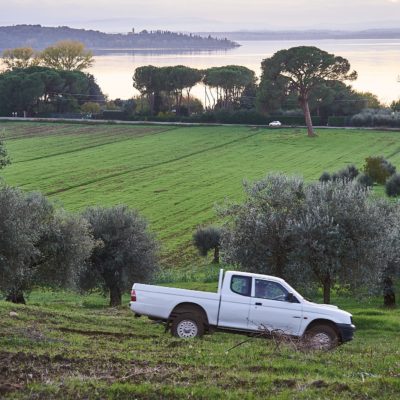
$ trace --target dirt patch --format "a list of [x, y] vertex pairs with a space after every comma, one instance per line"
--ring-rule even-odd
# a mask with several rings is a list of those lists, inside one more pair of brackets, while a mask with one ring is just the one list
[[291, 379], [281, 379], [279, 380], [274, 380], [273, 383], [276, 387], [283, 388], [293, 388], [297, 387], [298, 381]]

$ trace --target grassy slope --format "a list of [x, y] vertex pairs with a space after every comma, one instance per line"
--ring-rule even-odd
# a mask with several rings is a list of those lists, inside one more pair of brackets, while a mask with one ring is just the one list
[[[177, 340], [163, 333], [163, 327], [143, 318], [137, 319], [124, 307], [117, 309], [105, 308], [105, 299], [95, 295], [82, 297], [66, 293], [34, 292], [29, 299], [29, 306], [18, 306], [0, 301], [0, 398], [28, 399], [96, 399], [100, 398], [121, 399], [162, 399], [166, 398], [203, 399], [386, 399], [396, 400], [400, 391], [400, 311], [383, 311], [373, 303], [359, 303], [353, 300], [336, 299], [338, 305], [354, 313], [354, 319], [358, 328], [355, 340], [334, 351], [326, 353], [300, 352], [286, 346], [277, 347], [271, 340], [254, 339], [227, 353], [228, 349], [246, 338], [242, 336], [219, 333], [194, 341]], [[196, 289], [209, 288], [214, 285], [196, 283]], [[9, 316], [9, 311], [16, 311], [19, 315], [13, 318]]]
[[268, 171], [282, 171], [287, 173], [303, 175], [307, 179], [317, 179], [323, 170], [333, 171], [349, 163], [355, 163], [360, 167], [367, 155], [385, 155], [395, 164], [400, 162], [399, 132], [321, 130], [318, 137], [314, 139], [307, 138], [304, 131], [292, 129], [273, 130], [243, 127], [195, 127], [141, 126], [58, 124], [34, 123], [0, 123], [0, 129], [5, 132], [8, 148], [14, 163], [2, 172], [8, 184], [17, 185], [26, 190], [39, 190], [57, 200], [69, 210], [79, 210], [89, 205], [111, 205], [123, 203], [138, 209], [150, 220], [152, 227], [164, 244], [164, 263], [184, 265], [189, 262], [193, 253], [190, 244], [191, 236], [197, 225], [215, 221], [214, 203], [223, 201], [225, 197], [238, 200], [242, 194], [241, 184], [243, 179], [253, 180], [263, 177]]

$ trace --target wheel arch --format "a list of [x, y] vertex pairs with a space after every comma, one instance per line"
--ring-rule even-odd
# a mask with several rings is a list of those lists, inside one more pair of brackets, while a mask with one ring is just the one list
[[203, 307], [195, 303], [187, 302], [183, 302], [176, 305], [171, 312], [168, 319], [171, 321], [175, 319], [178, 314], [189, 313], [187, 314], [194, 313], [200, 316], [203, 320], [206, 327], [210, 326], [209, 325], [209, 322], [207, 314]]
[[317, 318], [309, 323], [305, 329], [304, 332], [304, 334], [309, 330], [315, 326], [320, 325], [327, 325], [334, 329], [336, 333], [338, 336], [340, 342], [342, 341], [342, 337], [341, 333], [336, 324], [336, 323], [329, 319]]

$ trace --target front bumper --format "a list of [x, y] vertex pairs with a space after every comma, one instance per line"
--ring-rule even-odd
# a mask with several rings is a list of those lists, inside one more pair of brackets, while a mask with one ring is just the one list
[[350, 341], [353, 339], [354, 333], [356, 329], [355, 325], [351, 324], [337, 324], [338, 329], [340, 333], [341, 339], [341, 340], [344, 344], [344, 342]]

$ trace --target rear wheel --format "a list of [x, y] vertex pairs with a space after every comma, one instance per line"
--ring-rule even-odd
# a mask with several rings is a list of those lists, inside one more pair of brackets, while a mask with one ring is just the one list
[[335, 329], [328, 325], [320, 324], [312, 327], [306, 331], [305, 336], [306, 345], [310, 348], [316, 350], [329, 350], [334, 348], [338, 346], [339, 342], [339, 337]]
[[180, 314], [174, 319], [172, 323], [171, 330], [173, 336], [185, 339], [191, 339], [189, 338], [199, 337], [203, 336], [204, 332], [204, 323], [201, 317], [197, 315], [193, 314]]

